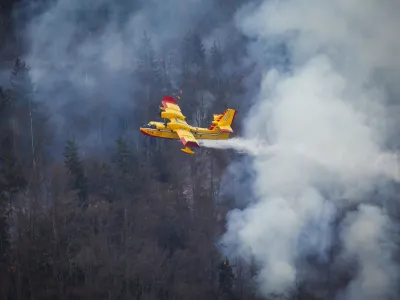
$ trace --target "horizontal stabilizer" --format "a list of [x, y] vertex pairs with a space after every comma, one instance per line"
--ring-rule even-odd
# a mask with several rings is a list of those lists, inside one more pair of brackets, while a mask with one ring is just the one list
[[233, 128], [232, 130], [231, 126], [227, 125], [222, 125], [224, 126], [219, 126], [219, 127], [222, 132], [226, 132], [231, 133], [233, 132]]
[[207, 129], [212, 130], [216, 127], [219, 127], [222, 132], [226, 132], [230, 133], [234, 131], [232, 130], [231, 126], [232, 124], [236, 114], [236, 110], [232, 109], [228, 109], [222, 114], [213, 114], [213, 120], [209, 128]]

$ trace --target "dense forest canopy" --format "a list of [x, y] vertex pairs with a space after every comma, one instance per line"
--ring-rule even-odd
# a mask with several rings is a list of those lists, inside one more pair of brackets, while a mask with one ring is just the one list
[[[15, 300], [32, 299], [144, 299], [283, 299], [382, 300], [399, 298], [400, 260], [399, 227], [400, 223], [398, 150], [400, 43], [397, 35], [399, 3], [378, 1], [260, 0], [132, 0], [3, 0], [0, 5], [0, 299]], [[231, 107], [237, 110], [233, 139], [220, 143], [207, 143], [193, 156], [182, 154], [180, 142], [148, 138], [140, 133], [139, 126], [159, 117], [159, 106], [164, 95], [176, 95], [180, 92], [179, 104], [189, 123], [204, 127], [210, 126], [214, 114]]]

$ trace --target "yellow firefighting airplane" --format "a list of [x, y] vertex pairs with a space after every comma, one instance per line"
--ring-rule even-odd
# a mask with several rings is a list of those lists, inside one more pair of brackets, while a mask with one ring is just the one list
[[140, 131], [144, 134], [153, 137], [180, 140], [186, 148], [181, 149], [181, 151], [192, 155], [196, 153], [190, 148], [195, 147], [201, 147], [196, 139], [226, 140], [229, 139], [229, 135], [233, 132], [231, 125], [234, 119], [236, 112], [234, 109], [228, 109], [222, 114], [213, 114], [214, 119], [211, 125], [208, 129], [191, 126], [186, 122], [186, 118], [182, 113], [178, 103], [170, 96], [164, 96], [161, 102], [164, 107], [160, 107], [160, 117], [166, 121], [164, 122], [158, 122], [152, 121], [140, 128]]

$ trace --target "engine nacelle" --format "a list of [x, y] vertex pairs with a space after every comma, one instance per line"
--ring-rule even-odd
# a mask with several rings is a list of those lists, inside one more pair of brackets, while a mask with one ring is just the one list
[[172, 111], [166, 111], [168, 112], [163, 111], [163, 113], [162, 111], [160, 115], [161, 117], [161, 118], [165, 119], [169, 119], [176, 118], [184, 120], [185, 118], [181, 113], [177, 112], [176, 113]]

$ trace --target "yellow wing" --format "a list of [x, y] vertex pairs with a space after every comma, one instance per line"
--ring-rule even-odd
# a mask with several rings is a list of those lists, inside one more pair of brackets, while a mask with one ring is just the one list
[[199, 143], [197, 141], [193, 135], [193, 134], [186, 130], [182, 129], [177, 129], [175, 130], [174, 130], [178, 135], [180, 139], [184, 146], [189, 147], [200, 147]]
[[173, 97], [169, 96], [164, 96], [162, 100], [162, 102], [163, 108], [160, 107], [162, 111], [161, 113], [161, 117], [165, 119], [169, 119], [176, 118], [183, 120], [187, 119], [186, 118], [182, 113], [180, 108], [178, 104], [174, 99]]
[[181, 110], [178, 104], [173, 97], [169, 96], [164, 96], [162, 100], [162, 104], [164, 108], [173, 109], [177, 111], [181, 112]]

